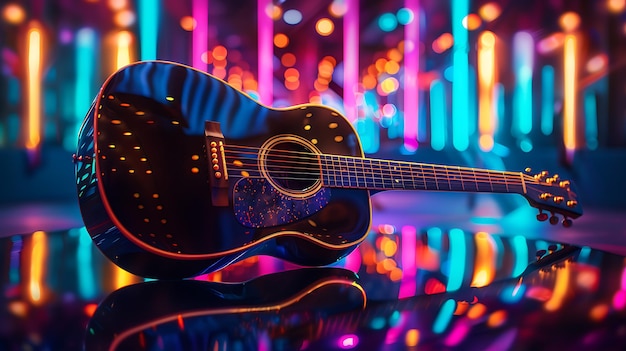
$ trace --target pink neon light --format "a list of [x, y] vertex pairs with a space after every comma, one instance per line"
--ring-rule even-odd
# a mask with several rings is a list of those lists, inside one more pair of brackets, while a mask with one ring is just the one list
[[354, 122], [358, 117], [356, 109], [356, 94], [358, 85], [359, 71], [359, 0], [346, 0], [347, 11], [344, 17], [344, 30], [343, 35], [344, 45], [344, 49], [343, 53], [344, 57], [344, 89], [343, 94], [345, 114], [349, 121]]
[[419, 94], [418, 87], [419, 55], [419, 42], [420, 38], [419, 31], [419, 0], [405, 0], [405, 7], [414, 13], [413, 20], [405, 26], [404, 67], [404, 145], [407, 150], [414, 151], [418, 148], [418, 122], [419, 118], [418, 99]]
[[416, 273], [416, 229], [412, 226], [404, 226], [401, 231], [401, 253], [402, 273], [403, 273], [398, 297], [401, 298], [414, 296], [416, 291], [416, 281], [415, 277]]
[[344, 262], [345, 262], [345, 266], [344, 268], [358, 273], [360, 269], [362, 260], [359, 249], [357, 248], [345, 257]]
[[271, 0], [258, 0], [257, 16], [258, 22], [258, 79], [259, 83], [258, 87], [258, 91], [261, 103], [270, 106], [273, 102], [273, 19], [269, 16], [268, 11], [273, 5]]
[[192, 15], [196, 22], [196, 26], [192, 32], [192, 66], [197, 69], [204, 71], [207, 71], [208, 67], [206, 63], [202, 61], [202, 55], [208, 51], [208, 13], [209, 9], [208, 0], [193, 0], [192, 5]]

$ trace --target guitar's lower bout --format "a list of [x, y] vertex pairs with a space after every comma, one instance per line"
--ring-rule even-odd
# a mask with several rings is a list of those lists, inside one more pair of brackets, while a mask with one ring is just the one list
[[[164, 278], [181, 278], [216, 270], [248, 256], [263, 254], [282, 258], [298, 264], [317, 266], [333, 263], [351, 251], [367, 234], [370, 223], [369, 191], [365, 190], [323, 188], [320, 174], [287, 180], [281, 173], [282, 151], [297, 152], [299, 148], [317, 152], [360, 157], [362, 153], [356, 134], [347, 120], [332, 110], [319, 106], [304, 106], [281, 110], [267, 108], [213, 77], [184, 66], [160, 62], [144, 62], [129, 66], [113, 75], [105, 84], [86, 119], [80, 134], [77, 155], [85, 156], [76, 163], [77, 184], [82, 215], [88, 231], [100, 249], [119, 266], [141, 276]], [[228, 206], [215, 206], [211, 201], [212, 191], [208, 181], [211, 170], [203, 134], [205, 120], [219, 123], [227, 145], [238, 145], [229, 156], [228, 172], [230, 185]], [[247, 164], [249, 155], [261, 155], [262, 166]], [[266, 143], [271, 140], [277, 141], [268, 148]]]

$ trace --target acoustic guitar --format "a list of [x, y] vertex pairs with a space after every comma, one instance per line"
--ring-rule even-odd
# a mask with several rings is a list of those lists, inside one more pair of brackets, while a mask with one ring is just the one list
[[330, 265], [350, 253], [367, 236], [371, 220], [370, 194], [385, 190], [419, 190], [512, 193], [524, 196], [530, 205], [540, 209], [538, 219], [570, 226], [583, 212], [571, 182], [544, 172], [536, 174], [365, 158], [355, 129], [338, 111], [324, 106], [307, 104], [280, 109], [264, 106], [221, 80], [187, 66], [161, 61], [134, 63], [113, 74], [103, 85], [81, 127], [75, 160], [76, 182], [81, 213], [87, 229], [98, 248], [117, 265], [137, 275], [156, 278], [184, 278], [220, 269], [232, 263], [254, 255], [270, 255], [305, 266]]

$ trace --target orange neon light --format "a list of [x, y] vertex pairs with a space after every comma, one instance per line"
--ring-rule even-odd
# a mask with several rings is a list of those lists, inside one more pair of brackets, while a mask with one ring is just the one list
[[577, 148], [576, 135], [576, 102], [577, 80], [577, 63], [576, 59], [577, 43], [578, 42], [574, 34], [565, 36], [564, 45], [564, 105], [563, 109], [564, 123], [564, 143], [567, 150], [572, 151]]
[[569, 286], [570, 270], [571, 269], [569, 261], [565, 261], [565, 265], [564, 268], [558, 269], [556, 270], [556, 274], [555, 285], [550, 299], [545, 302], [544, 308], [548, 311], [556, 311], [561, 307]]
[[44, 267], [46, 252], [46, 234], [42, 231], [38, 231], [32, 234], [32, 244], [30, 268], [29, 287], [29, 292], [31, 300], [36, 304], [42, 301], [43, 295], [43, 291], [42, 287], [43, 283]]
[[487, 233], [483, 232], [479, 232], [475, 235], [476, 253], [474, 271], [471, 286], [476, 287], [482, 287], [486, 286], [492, 282], [495, 276], [496, 256], [496, 245], [492, 237]]
[[117, 35], [117, 45], [116, 68], [118, 69], [130, 64], [131, 60], [131, 52], [132, 34], [127, 31], [120, 31]]
[[114, 266], [114, 289], [116, 290], [123, 287], [136, 283], [139, 281], [136, 276], [116, 266]]
[[38, 28], [34, 27], [27, 32], [27, 63], [28, 61], [26, 76], [27, 74], [27, 99], [28, 99], [26, 116], [27, 120], [27, 125], [25, 145], [28, 150], [36, 149], [39, 145], [41, 141], [41, 88], [42, 66], [42, 37], [41, 32]]
[[478, 54], [479, 114], [479, 134], [480, 132], [479, 145], [482, 151], [488, 151], [492, 150], [494, 143], [494, 138], [496, 119], [495, 107], [496, 107], [494, 96], [495, 92], [496, 72], [495, 49], [496, 37], [493, 32], [486, 31], [481, 34], [479, 39]]

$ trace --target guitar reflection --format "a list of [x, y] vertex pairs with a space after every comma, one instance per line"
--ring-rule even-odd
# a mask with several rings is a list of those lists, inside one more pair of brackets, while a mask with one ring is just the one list
[[303, 342], [311, 337], [314, 330], [305, 326], [323, 325], [323, 319], [333, 314], [365, 309], [366, 296], [354, 272], [338, 268], [308, 268], [286, 271], [262, 276], [243, 283], [226, 283], [190, 280], [174, 281], [152, 281], [124, 287], [110, 294], [98, 307], [88, 325], [85, 340], [85, 350], [222, 350], [229, 349], [240, 350], [273, 349], [267, 345], [270, 339], [280, 335], [282, 330], [301, 330], [302, 336], [284, 341], [298, 343], [293, 345], [284, 345], [285, 349], [300, 349]]

